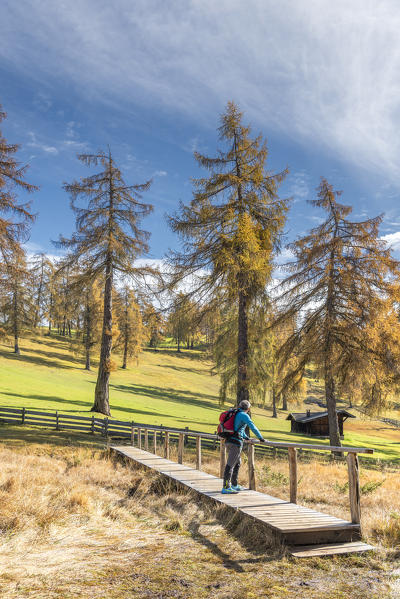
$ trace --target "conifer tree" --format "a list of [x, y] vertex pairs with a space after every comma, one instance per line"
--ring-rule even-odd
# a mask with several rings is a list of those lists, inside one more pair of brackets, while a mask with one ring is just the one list
[[116, 297], [116, 310], [119, 332], [115, 345], [116, 349], [122, 350], [123, 358], [122, 369], [126, 369], [128, 357], [137, 360], [142, 347], [143, 337], [143, 329], [141, 313], [133, 290], [126, 285], [121, 291], [117, 292]]
[[45, 253], [37, 253], [33, 258], [30, 264], [30, 271], [32, 283], [33, 307], [34, 312], [33, 317], [33, 326], [35, 329], [42, 323], [43, 319], [48, 312], [49, 305], [50, 282], [53, 271], [53, 265]]
[[[134, 267], [134, 260], [148, 251], [147, 241], [149, 234], [139, 228], [140, 220], [151, 212], [153, 206], [140, 202], [143, 193], [150, 187], [151, 181], [137, 185], [127, 185], [109, 150], [95, 154], [85, 154], [77, 157], [88, 166], [101, 165], [104, 169], [96, 174], [63, 186], [71, 197], [71, 207], [76, 215], [76, 231], [70, 239], [60, 237], [59, 246], [69, 249], [68, 264], [78, 262], [83, 258], [87, 267], [86, 276], [89, 281], [102, 277], [104, 281], [104, 297], [103, 324], [99, 367], [95, 393], [95, 400], [91, 410], [110, 415], [109, 398], [109, 381], [111, 366], [112, 337], [113, 333], [112, 300], [113, 281], [116, 273], [121, 273], [136, 277], [143, 276], [152, 269]], [[86, 206], [79, 205], [80, 200], [86, 200]]]
[[278, 187], [286, 175], [287, 169], [276, 175], [266, 171], [267, 148], [261, 137], [250, 138], [250, 127], [243, 125], [243, 116], [234, 102], [229, 102], [219, 128], [219, 140], [227, 145], [226, 150], [219, 150], [217, 157], [211, 158], [196, 152], [195, 157], [199, 165], [210, 171], [210, 177], [195, 179], [193, 199], [188, 206], [181, 204], [179, 212], [169, 218], [171, 228], [183, 238], [183, 252], [170, 253], [170, 262], [174, 272], [170, 285], [177, 286], [186, 277], [193, 276], [193, 297], [196, 293], [199, 302], [216, 302], [234, 303], [237, 307], [237, 350], [236, 354], [237, 384], [237, 402], [249, 398], [248, 375], [249, 348], [248, 341], [248, 315], [253, 299], [259, 291], [264, 289], [271, 276], [273, 252], [278, 246], [289, 202], [278, 197]]
[[322, 373], [325, 383], [325, 395], [328, 412], [330, 443], [334, 446], [340, 445], [336, 406], [338, 382], [345, 379], [364, 364], [383, 359], [383, 355], [379, 356], [378, 343], [373, 343], [369, 333], [370, 328], [382, 312], [382, 302], [389, 302], [394, 312], [394, 303], [399, 301], [399, 264], [391, 255], [384, 242], [379, 239], [378, 229], [383, 217], [372, 218], [362, 222], [352, 222], [347, 218], [353, 209], [338, 202], [340, 194], [323, 178], [318, 189], [318, 199], [310, 201], [312, 205], [323, 209], [327, 214], [326, 220], [290, 246], [296, 260], [287, 267], [290, 273], [282, 283], [284, 289], [278, 300], [283, 309], [275, 324], [283, 323], [298, 318], [298, 326], [287, 338], [280, 349], [280, 361], [286, 363], [296, 353], [297, 359], [292, 372], [287, 374], [287, 381], [293, 380], [303, 372], [306, 364], [315, 363]]
[[19, 340], [23, 329], [31, 328], [32, 324], [32, 304], [30, 290], [29, 271], [27, 263], [25, 251], [20, 247], [7, 256], [7, 261], [2, 270], [3, 274], [2, 279], [3, 302], [2, 310], [4, 317], [4, 321], [3, 325], [7, 334], [13, 337], [14, 341], [14, 353], [18, 355], [20, 354]]
[[[18, 260], [18, 255], [16, 254], [20, 249], [20, 243], [26, 240], [29, 229], [29, 225], [33, 222], [35, 217], [30, 211], [30, 202], [18, 203], [16, 191], [18, 190], [29, 193], [37, 190], [37, 187], [26, 182], [24, 178], [27, 166], [21, 166], [14, 156], [19, 148], [18, 144], [8, 144], [6, 140], [2, 135], [0, 130], [0, 253], [3, 263], [7, 263], [13, 260]], [[6, 118], [6, 114], [0, 106], [0, 123]]]
[[144, 328], [144, 335], [150, 348], [156, 348], [162, 339], [165, 325], [164, 318], [161, 312], [156, 310], [152, 304], [145, 301], [141, 301], [142, 306], [142, 317]]

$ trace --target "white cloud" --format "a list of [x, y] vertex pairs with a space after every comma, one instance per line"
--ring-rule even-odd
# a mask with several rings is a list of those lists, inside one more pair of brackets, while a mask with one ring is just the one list
[[152, 177], [163, 177], [168, 175], [167, 171], [161, 170], [156, 170], [152, 175]]
[[57, 148], [53, 146], [40, 142], [38, 142], [36, 136], [33, 132], [29, 132], [28, 134], [31, 140], [30, 142], [27, 142], [26, 146], [35, 148], [39, 149], [44, 152], [50, 154], [57, 155], [59, 152]]
[[399, 250], [400, 248], [400, 231], [396, 231], [398, 232], [387, 234], [381, 237], [382, 240], [387, 242], [388, 245], [394, 250]]
[[245, 3], [240, 0], [188, 0], [184, 4], [146, 0], [118, 0], [112, 4], [99, 0], [84, 0], [72, 4], [40, 0], [36, 2], [4, 0], [1, 13], [7, 15], [0, 24], [1, 56], [18, 70], [41, 81], [60, 78], [94, 99], [100, 98], [131, 110], [131, 102], [167, 108], [177, 112], [183, 112], [213, 128], [209, 115], [220, 112], [228, 99], [238, 101], [257, 128], [272, 129], [318, 147], [324, 147], [346, 161], [389, 175], [394, 181], [400, 173], [399, 103], [400, 89], [400, 4], [395, 0], [335, 0], [280, 0], [250, 0]]

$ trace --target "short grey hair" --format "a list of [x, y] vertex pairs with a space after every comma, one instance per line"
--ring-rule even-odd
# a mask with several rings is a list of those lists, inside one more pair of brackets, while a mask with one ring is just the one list
[[251, 405], [249, 401], [247, 400], [242, 400], [239, 404], [239, 406], [238, 407], [243, 410], [247, 410], [249, 409]]

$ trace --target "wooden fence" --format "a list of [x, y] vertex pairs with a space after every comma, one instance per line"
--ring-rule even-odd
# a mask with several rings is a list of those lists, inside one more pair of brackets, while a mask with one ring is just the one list
[[[220, 450], [220, 476], [223, 476], [226, 461], [225, 450], [225, 443], [214, 434], [192, 431], [188, 429], [177, 429], [125, 421], [120, 421], [107, 418], [87, 417], [56, 412], [48, 413], [22, 408], [0, 408], [0, 421], [12, 424], [26, 424], [50, 427], [60, 430], [71, 430], [82, 431], [94, 434], [99, 433], [107, 437], [124, 438], [137, 447], [157, 454], [159, 443], [162, 444], [164, 458], [169, 459], [171, 440], [177, 442], [178, 447], [177, 454], [178, 463], [183, 464], [184, 447], [190, 440], [194, 441], [196, 449], [196, 469], [201, 470], [202, 458], [202, 446]], [[255, 452], [256, 448], [264, 453], [271, 448], [282, 451], [288, 456], [289, 470], [290, 503], [297, 503], [298, 471], [297, 463], [299, 450], [331, 452], [337, 454], [343, 455], [347, 453], [346, 459], [347, 463], [351, 517], [352, 522], [359, 524], [361, 515], [360, 500], [359, 467], [358, 453], [372, 454], [374, 450], [366, 448], [337, 447], [299, 443], [262, 442], [252, 440], [247, 443], [249, 489], [256, 490], [255, 463]]]

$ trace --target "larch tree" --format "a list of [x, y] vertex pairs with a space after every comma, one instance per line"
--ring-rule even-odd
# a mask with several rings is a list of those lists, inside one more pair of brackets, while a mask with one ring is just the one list
[[[14, 155], [18, 150], [20, 146], [16, 144], [9, 144], [0, 132], [0, 253], [4, 264], [18, 259], [12, 255], [20, 250], [20, 243], [26, 241], [29, 231], [29, 227], [33, 222], [35, 217], [30, 210], [30, 202], [19, 202], [17, 199], [17, 191], [31, 193], [39, 188], [25, 181], [25, 173], [28, 166], [22, 166], [16, 159]], [[0, 123], [6, 118], [6, 114], [0, 106]]]
[[278, 187], [287, 174], [287, 169], [276, 175], [266, 171], [267, 147], [261, 136], [252, 139], [250, 127], [243, 125], [243, 116], [234, 102], [229, 102], [219, 127], [219, 140], [225, 144], [225, 150], [219, 150], [217, 157], [208, 157], [196, 152], [195, 157], [199, 165], [210, 172], [209, 177], [195, 179], [193, 198], [189, 205], [181, 204], [179, 212], [168, 218], [172, 230], [180, 235], [183, 241], [183, 251], [170, 253], [169, 260], [173, 270], [171, 287], [179, 286], [187, 276], [193, 279], [193, 291], [189, 294], [196, 297], [199, 302], [216, 302], [234, 303], [237, 307], [237, 345], [236, 358], [237, 380], [236, 402], [249, 398], [248, 377], [249, 346], [248, 339], [248, 315], [253, 299], [259, 291], [264, 289], [271, 276], [274, 250], [278, 247], [288, 208], [288, 201], [278, 198]]
[[[316, 365], [323, 376], [325, 384], [325, 396], [328, 413], [330, 442], [334, 446], [340, 446], [340, 441], [336, 407], [338, 382], [345, 380], [361, 366], [382, 359], [378, 351], [379, 342], [371, 341], [370, 330], [382, 312], [382, 302], [389, 302], [394, 313], [399, 297], [399, 264], [392, 256], [384, 241], [379, 239], [379, 226], [383, 217], [372, 218], [362, 222], [353, 222], [347, 218], [353, 209], [338, 202], [339, 193], [323, 178], [318, 189], [318, 199], [310, 201], [312, 205], [323, 209], [327, 214], [326, 220], [289, 246], [296, 259], [286, 267], [290, 272], [282, 284], [283, 290], [277, 301], [281, 312], [274, 325], [291, 322], [297, 317], [298, 325], [280, 347], [279, 356], [282, 363], [289, 364], [290, 357], [297, 356], [292, 371], [286, 373], [286, 383], [293, 381], [303, 373], [306, 365], [312, 363]], [[397, 331], [392, 333], [398, 337], [398, 318]]]
[[122, 369], [126, 369], [128, 358], [139, 360], [138, 359], [141, 349], [144, 335], [141, 312], [133, 290], [129, 286], [124, 286], [124, 288], [116, 293], [116, 299], [115, 304], [119, 333], [116, 340], [115, 347], [121, 351], [123, 356], [122, 363]]
[[33, 309], [33, 327], [36, 329], [42, 322], [44, 318], [49, 311], [50, 282], [54, 268], [52, 262], [45, 253], [39, 253], [34, 255], [30, 263], [30, 272], [32, 283]]
[[[147, 241], [150, 234], [139, 228], [140, 220], [151, 212], [153, 206], [141, 202], [142, 193], [149, 189], [151, 181], [141, 184], [127, 185], [109, 150], [95, 154], [84, 154], [77, 157], [87, 166], [101, 165], [102, 170], [94, 175], [64, 185], [64, 189], [70, 194], [72, 209], [76, 215], [76, 231], [70, 239], [60, 238], [58, 245], [70, 251], [66, 263], [80, 262], [83, 258], [87, 266], [86, 277], [91, 280], [102, 277], [104, 281], [103, 321], [99, 368], [92, 411], [110, 415], [109, 396], [109, 379], [110, 375], [113, 327], [112, 296], [114, 278], [117, 273], [139, 278], [150, 272], [150, 268], [138, 268], [134, 266], [135, 260], [148, 251]], [[83, 199], [84, 205], [79, 204]]]
[[13, 253], [7, 256], [7, 260], [2, 271], [3, 302], [2, 311], [4, 318], [3, 326], [8, 335], [14, 338], [14, 353], [18, 355], [20, 354], [19, 340], [23, 329], [31, 328], [32, 324], [33, 305], [30, 290], [30, 274], [27, 263], [25, 251], [21, 247], [18, 249], [14, 249]]

